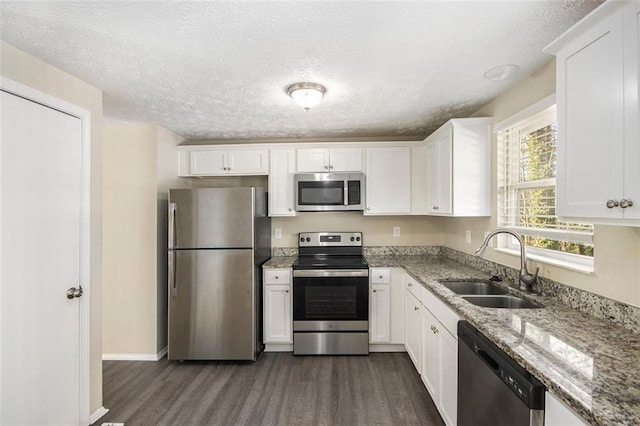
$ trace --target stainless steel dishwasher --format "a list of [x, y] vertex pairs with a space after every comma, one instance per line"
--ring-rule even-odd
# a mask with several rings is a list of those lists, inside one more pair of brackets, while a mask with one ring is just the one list
[[466, 425], [480, 426], [485, 425], [497, 426], [544, 425], [545, 386], [541, 383], [466, 321], [458, 321], [458, 401], [457, 418], [459, 426]]

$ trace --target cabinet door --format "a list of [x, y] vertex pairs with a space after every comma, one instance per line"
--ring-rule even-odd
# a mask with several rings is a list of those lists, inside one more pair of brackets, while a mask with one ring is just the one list
[[457, 425], [457, 397], [458, 375], [457, 338], [448, 332], [445, 327], [439, 325], [438, 330], [440, 353], [440, 367], [439, 371], [440, 377], [439, 381], [440, 385], [440, 392], [439, 404], [440, 412], [444, 420], [447, 425]]
[[361, 172], [363, 169], [362, 152], [362, 148], [345, 148], [343, 149], [333, 149], [329, 150], [329, 169], [333, 172]]
[[267, 150], [254, 149], [250, 150], [232, 150], [228, 151], [227, 169], [230, 174], [240, 175], [263, 174], [268, 174], [268, 154]]
[[545, 426], [586, 426], [588, 423], [579, 416], [570, 408], [550, 392], [546, 392], [545, 397], [545, 411], [544, 413], [545, 417], [544, 422]]
[[295, 161], [294, 152], [293, 148], [286, 150], [271, 150], [270, 155], [269, 184], [269, 216], [292, 216], [296, 215], [294, 203], [295, 201], [294, 194], [294, 175], [295, 169], [294, 165]]
[[420, 303], [413, 294], [407, 290], [405, 293], [405, 347], [418, 372], [421, 372], [421, 326]]
[[271, 284], [264, 286], [264, 343], [292, 343], [291, 325], [292, 321], [290, 285]]
[[587, 217], [622, 218], [623, 209], [606, 207], [607, 200], [620, 200], [623, 196], [623, 100], [624, 96], [623, 77], [623, 52], [622, 13], [616, 13], [600, 22], [564, 48], [557, 56], [558, 149], [557, 154], [557, 212], [560, 217]]
[[635, 2], [626, 6], [623, 12], [624, 17], [625, 63], [625, 88], [626, 92], [625, 105], [625, 144], [624, 167], [625, 171], [623, 197], [634, 202], [634, 206], [624, 210], [624, 219], [640, 219], [640, 161], [640, 2]]
[[297, 150], [297, 168], [298, 172], [329, 172], [329, 153], [327, 149], [306, 148]]
[[402, 214], [411, 212], [411, 151], [409, 147], [390, 147], [386, 148], [367, 148], [366, 187], [366, 209], [365, 214]]
[[428, 170], [427, 201], [427, 212], [435, 214], [452, 214], [452, 129], [448, 131], [443, 133], [441, 137], [431, 142], [427, 147], [427, 166]]
[[370, 341], [370, 343], [390, 343], [390, 310], [391, 306], [390, 291], [390, 284], [372, 284], [371, 305]]
[[226, 151], [217, 151], [208, 150], [204, 151], [192, 151], [190, 154], [190, 174], [193, 176], [220, 175], [227, 174], [226, 165]]
[[421, 378], [436, 405], [439, 399], [440, 379], [440, 346], [437, 327], [438, 323], [436, 319], [428, 309], [422, 307], [421, 324], [422, 365]]

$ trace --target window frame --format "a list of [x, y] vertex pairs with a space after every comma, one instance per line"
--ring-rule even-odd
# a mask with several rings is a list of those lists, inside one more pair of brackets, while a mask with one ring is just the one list
[[[519, 171], [514, 166], [508, 171], [505, 162], [505, 141], [501, 138], [501, 133], [541, 113], [556, 104], [556, 96], [553, 94], [525, 108], [502, 121], [495, 124], [493, 131], [498, 140], [496, 151], [497, 163], [497, 179], [496, 183], [497, 197], [497, 214], [496, 221], [498, 226], [508, 228], [527, 236], [537, 236], [562, 241], [570, 241], [594, 245], [593, 232], [584, 232], [573, 230], [566, 231], [550, 228], [531, 228], [508, 225], [503, 224], [505, 213], [508, 191], [517, 192], [517, 190], [529, 187], [538, 187], [542, 184], [548, 186], [552, 182], [557, 189], [557, 177], [522, 183], [510, 186], [505, 185], [507, 172], [512, 176]], [[532, 260], [586, 273], [593, 273], [595, 253], [593, 257], [540, 248], [527, 245], [527, 256]], [[498, 235], [496, 251], [519, 255], [521, 250], [516, 239], [506, 234]], [[514, 199], [512, 194], [510, 200]]]

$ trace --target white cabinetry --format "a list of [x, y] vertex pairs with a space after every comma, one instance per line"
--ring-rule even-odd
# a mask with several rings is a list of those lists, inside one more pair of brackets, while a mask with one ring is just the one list
[[405, 346], [408, 354], [419, 373], [421, 370], [421, 326], [420, 303], [416, 296], [407, 289], [405, 293]]
[[545, 426], [586, 426], [588, 423], [579, 416], [571, 409], [550, 392], [546, 392], [545, 397], [545, 420], [544, 422]]
[[294, 149], [271, 149], [270, 154], [269, 187], [269, 216], [292, 216], [296, 215], [295, 208], [294, 183], [295, 163], [295, 153]]
[[557, 55], [557, 109], [558, 131], [557, 176], [557, 213], [564, 218], [576, 218], [593, 222], [640, 226], [640, 116], [639, 104], [640, 6], [638, 2], [611, 1], [605, 3], [546, 48], [545, 52]]
[[411, 213], [411, 147], [379, 147], [366, 149], [366, 215], [380, 215], [407, 214]]
[[446, 425], [455, 425], [457, 420], [457, 323], [460, 317], [429, 291], [405, 273], [406, 291], [405, 322], [406, 332], [406, 349], [441, 415]]
[[[271, 344], [292, 344], [292, 314], [291, 269], [264, 269], [264, 343], [268, 346]], [[289, 345], [281, 349], [288, 350]]]
[[362, 159], [362, 148], [299, 148], [297, 151], [297, 172], [361, 172], [363, 168]]
[[252, 148], [248, 149], [231, 149], [227, 146], [218, 146], [214, 147], [181, 147], [179, 150], [179, 176], [214, 176], [237, 175], [264, 175], [268, 174], [269, 169], [267, 149]]
[[401, 350], [404, 343], [404, 286], [402, 278], [405, 272], [400, 268], [370, 268], [371, 293], [369, 337], [371, 344], [379, 346], [370, 348], [374, 351], [379, 348], [383, 350]]
[[491, 172], [489, 118], [451, 119], [426, 139], [427, 147], [427, 213], [431, 215], [462, 216], [490, 216], [490, 182]]

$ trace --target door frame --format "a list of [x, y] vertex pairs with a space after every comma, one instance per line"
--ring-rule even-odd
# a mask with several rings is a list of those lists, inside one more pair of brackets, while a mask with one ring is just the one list
[[[79, 343], [79, 370], [80, 384], [79, 419], [81, 424], [90, 424], [90, 337], [91, 315], [91, 232], [90, 223], [91, 201], [91, 127], [91, 113], [85, 109], [4, 77], [0, 76], [0, 90], [40, 104], [78, 118], [81, 122], [81, 182], [80, 205], [80, 236], [79, 283], [83, 288], [84, 296], [79, 299], [80, 306]], [[2, 341], [0, 338], [0, 362], [1, 358]], [[0, 303], [2, 300], [2, 287], [0, 287]], [[0, 255], [0, 271], [2, 268], [2, 259]], [[0, 195], [2, 192], [2, 184], [0, 180]], [[0, 239], [2, 235], [1, 223], [0, 225]], [[0, 159], [3, 154], [0, 146]], [[0, 386], [0, 398], [3, 390]], [[0, 198], [0, 212], [2, 207]]]

